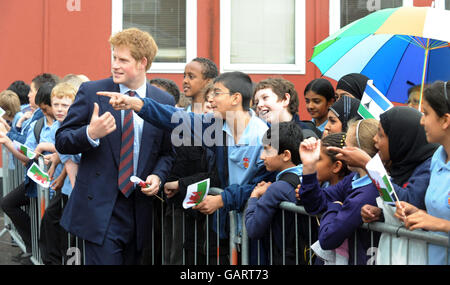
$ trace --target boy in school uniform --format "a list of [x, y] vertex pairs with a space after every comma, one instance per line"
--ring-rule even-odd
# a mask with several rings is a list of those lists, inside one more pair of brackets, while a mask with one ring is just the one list
[[[30, 197], [37, 197], [36, 184], [25, 175], [25, 181], [1, 200], [1, 206], [4, 211], [10, 218], [14, 224], [26, 246], [26, 252], [23, 254], [13, 259], [23, 264], [31, 264], [29, 259], [31, 255], [31, 224], [30, 217], [26, 212], [21, 209], [21, 206], [29, 205]], [[52, 141], [58, 126], [54, 122], [53, 114], [50, 103], [50, 95], [54, 85], [53, 83], [44, 83], [39, 89], [35, 98], [36, 103], [42, 111], [44, 117], [31, 123], [28, 131], [24, 145], [29, 149], [33, 150], [39, 154], [44, 154], [44, 151], [51, 150], [51, 146], [47, 143]], [[0, 133], [0, 140], [11, 153], [24, 164], [28, 164], [32, 162], [28, 157], [18, 151], [15, 146], [13, 141], [4, 133]]]
[[[59, 224], [63, 209], [63, 206], [67, 201], [75, 181], [76, 169], [76, 163], [79, 162], [79, 155], [60, 155], [56, 152], [48, 155], [52, 162], [51, 166], [55, 169], [52, 176], [56, 177], [53, 181], [51, 185], [55, 190], [56, 193], [50, 201], [42, 219], [41, 224], [39, 246], [40, 247], [42, 260], [45, 265], [62, 265], [62, 258], [65, 254], [65, 250], [67, 247], [67, 233]], [[66, 82], [56, 85], [53, 89], [51, 95], [51, 101], [52, 111], [56, 120], [55, 124], [60, 125], [64, 120], [70, 107], [74, 100], [77, 90], [72, 84]], [[71, 164], [75, 166], [71, 168], [67, 166]], [[54, 146], [54, 137], [52, 143]]]
[[[267, 131], [263, 140], [264, 148], [261, 154], [261, 158], [264, 162], [267, 171], [273, 171], [277, 173], [275, 182], [262, 182], [257, 185], [252, 192], [248, 201], [248, 206], [245, 212], [245, 223], [248, 235], [252, 239], [261, 239], [263, 243], [263, 248], [269, 249], [270, 237], [269, 228], [272, 228], [273, 238], [273, 251], [271, 255], [266, 251], [265, 256], [273, 256], [272, 264], [296, 264], [296, 248], [295, 244], [296, 232], [291, 230], [285, 231], [285, 259], [283, 259], [283, 244], [282, 211], [279, 207], [279, 204], [284, 201], [295, 203], [296, 201], [295, 188], [301, 183], [300, 178], [302, 174], [302, 168], [301, 159], [298, 150], [300, 144], [303, 139], [302, 129], [296, 123], [292, 122], [283, 122], [278, 125], [274, 125]], [[293, 227], [295, 215], [292, 213], [285, 213], [284, 220], [287, 229]], [[303, 248], [300, 248], [298, 255], [300, 264], [306, 264], [306, 262], [302, 262]], [[278, 139], [272, 129], [277, 127], [279, 130]], [[278, 141], [278, 147], [274, 147], [271, 143], [274, 139]], [[299, 233], [299, 241], [303, 242], [302, 238], [306, 236]]]

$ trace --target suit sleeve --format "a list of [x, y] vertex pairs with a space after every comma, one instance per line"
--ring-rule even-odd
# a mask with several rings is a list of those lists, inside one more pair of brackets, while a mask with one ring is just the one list
[[71, 106], [69, 110], [66, 118], [56, 133], [55, 142], [55, 146], [58, 152], [62, 154], [76, 154], [85, 152], [94, 148], [87, 139], [86, 130], [90, 120], [93, 108], [93, 102], [90, 98], [85, 84], [81, 85], [74, 102]]
[[171, 142], [170, 132], [166, 131], [165, 130], [160, 148], [158, 160], [152, 173], [159, 177], [161, 181], [161, 185], [164, 185], [169, 174], [172, 168], [175, 156], [175, 152]]

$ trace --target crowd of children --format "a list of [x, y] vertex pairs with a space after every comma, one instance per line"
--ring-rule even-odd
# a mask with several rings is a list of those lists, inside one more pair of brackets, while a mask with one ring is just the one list
[[[409, 229], [422, 229], [450, 235], [450, 87], [446, 82], [436, 81], [425, 89], [422, 105], [423, 113], [411, 107], [394, 107], [380, 116], [380, 120], [362, 118], [357, 112], [368, 78], [360, 74], [350, 74], [339, 80], [336, 88], [325, 78], [314, 79], [304, 87], [305, 104], [312, 120], [299, 118], [299, 98], [294, 83], [282, 78], [268, 78], [254, 84], [249, 76], [241, 71], [219, 74], [216, 64], [208, 58], [195, 58], [186, 65], [181, 93], [174, 81], [162, 78], [139, 81], [154, 57], [130, 55], [136, 63], [139, 85], [129, 78], [121, 58], [130, 57], [128, 49], [137, 48], [124, 39], [112, 38], [110, 42], [114, 48], [112, 79], [90, 82], [85, 76], [71, 74], [62, 78], [46, 73], [36, 76], [29, 85], [18, 80], [0, 94], [0, 106], [5, 112], [0, 121], [0, 143], [28, 168], [33, 161], [18, 150], [15, 141], [23, 144], [45, 159], [51, 181], [51, 199], [41, 222], [39, 246], [44, 264], [61, 264], [68, 246], [67, 231], [87, 240], [88, 264], [102, 264], [102, 250], [115, 247], [106, 243], [123, 243], [122, 258], [113, 255], [103, 264], [148, 264], [151, 255], [163, 254], [163, 264], [225, 264], [229, 262], [229, 211], [236, 211], [243, 223], [236, 226], [239, 233], [244, 225], [250, 239], [250, 264], [309, 264], [307, 256], [296, 257], [299, 251], [314, 250], [314, 264], [367, 264], [373, 237], [360, 225], [385, 219], [379, 200], [380, 193], [368, 173], [365, 165], [378, 153], [400, 200], [393, 209], [396, 218]], [[158, 145], [158, 149], [150, 152], [151, 159], [163, 161], [164, 169], [144, 173], [147, 186], [138, 188], [146, 196], [163, 195], [164, 202], [140, 198], [123, 190], [108, 210], [113, 222], [96, 210], [91, 212], [105, 220], [101, 235], [94, 226], [79, 227], [75, 206], [83, 202], [87, 208], [99, 198], [79, 176], [79, 170], [96, 163], [96, 154], [114, 143], [104, 138], [115, 136], [117, 127], [125, 127], [129, 110], [133, 112], [134, 132], [143, 142], [147, 128], [158, 129], [151, 147]], [[29, 204], [30, 197], [36, 197], [36, 184], [25, 175], [24, 182], [0, 200], [1, 207], [10, 218], [25, 243], [26, 252], [15, 257], [16, 261], [28, 265], [31, 254], [31, 232], [30, 217], [21, 207]], [[157, 209], [164, 217], [154, 240], [139, 241], [138, 211], [131, 213], [137, 206]], [[211, 187], [222, 188], [220, 195], [209, 195], [189, 210], [182, 207], [190, 185], [208, 178]], [[282, 214], [279, 205], [283, 201], [303, 206], [310, 215], [321, 216], [309, 226], [306, 216], [296, 218], [293, 213]], [[450, 260], [447, 247], [428, 244], [428, 264], [448, 264]], [[120, 226], [115, 221], [133, 224], [125, 242], [111, 234]], [[140, 168], [142, 155], [135, 151], [137, 157], [131, 158], [132, 174]], [[119, 166], [120, 145], [108, 153]], [[138, 245], [128, 257], [127, 252], [132, 239], [138, 239]], [[101, 177], [101, 170], [96, 170], [87, 175]], [[123, 213], [131, 214], [133, 219], [119, 219]], [[116, 176], [122, 176], [124, 172], [120, 166]], [[286, 228], [295, 227], [296, 231], [282, 229], [283, 222]], [[161, 93], [153, 98], [156, 86]], [[113, 88], [109, 81], [121, 84]], [[137, 94], [125, 93], [135, 89]]]

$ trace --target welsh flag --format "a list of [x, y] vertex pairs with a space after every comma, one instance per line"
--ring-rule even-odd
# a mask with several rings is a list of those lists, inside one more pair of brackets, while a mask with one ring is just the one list
[[32, 180], [40, 185], [45, 188], [48, 188], [50, 185], [50, 179], [48, 174], [41, 170], [37, 164], [35, 163], [33, 163], [31, 167], [28, 169], [27, 176], [31, 178]]
[[210, 180], [208, 177], [208, 179], [192, 184], [187, 187], [187, 193], [185, 198], [183, 202], [183, 207], [186, 209], [194, 206], [199, 204], [202, 201], [209, 191]]
[[34, 159], [36, 155], [36, 153], [31, 150], [24, 145], [19, 142], [14, 140], [13, 142], [15, 147], [18, 151], [26, 156], [30, 159]]
[[369, 80], [365, 90], [359, 107], [358, 112], [364, 119], [374, 118], [380, 121], [380, 115], [394, 106], [373, 84], [373, 80]]
[[367, 163], [366, 168], [372, 181], [378, 190], [383, 201], [389, 204], [395, 204], [395, 201], [399, 201], [397, 195], [387, 173], [379, 156], [379, 154], [377, 154]]

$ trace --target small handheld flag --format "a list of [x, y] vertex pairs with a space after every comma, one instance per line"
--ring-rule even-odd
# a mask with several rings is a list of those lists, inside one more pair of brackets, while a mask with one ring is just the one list
[[375, 119], [380, 120], [380, 115], [394, 106], [373, 84], [373, 80], [369, 80], [368, 82], [362, 98], [361, 103], [359, 107], [358, 112], [364, 119], [374, 118]]
[[27, 147], [19, 142], [15, 140], [14, 139], [13, 143], [15, 147], [20, 153], [24, 154], [27, 158], [32, 159], [34, 159], [36, 157], [36, 153], [31, 150]]
[[210, 186], [210, 180], [208, 177], [208, 179], [192, 184], [187, 187], [187, 193], [185, 198], [183, 202], [183, 208], [187, 209], [191, 207], [195, 206], [202, 202], [204, 198], [208, 193]]
[[[136, 176], [131, 176], [130, 179], [130, 181], [136, 184], [138, 184], [141, 188], [145, 188], [149, 186], [148, 184], [143, 181], [143, 180]], [[163, 202], [165, 201], [162, 198], [155, 194], [155, 196]]]
[[394, 205], [396, 201], [400, 201], [397, 195], [386, 171], [378, 154], [377, 154], [367, 163], [366, 168], [372, 180], [379, 192], [382, 199], [387, 203], [391, 205]]
[[6, 112], [3, 108], [0, 107], [0, 117], [2, 117]]
[[34, 162], [33, 162], [32, 166], [28, 169], [27, 174], [28, 178], [29, 177], [35, 182], [45, 188], [48, 188], [50, 185], [50, 179], [48, 174], [40, 169], [38, 165]]

